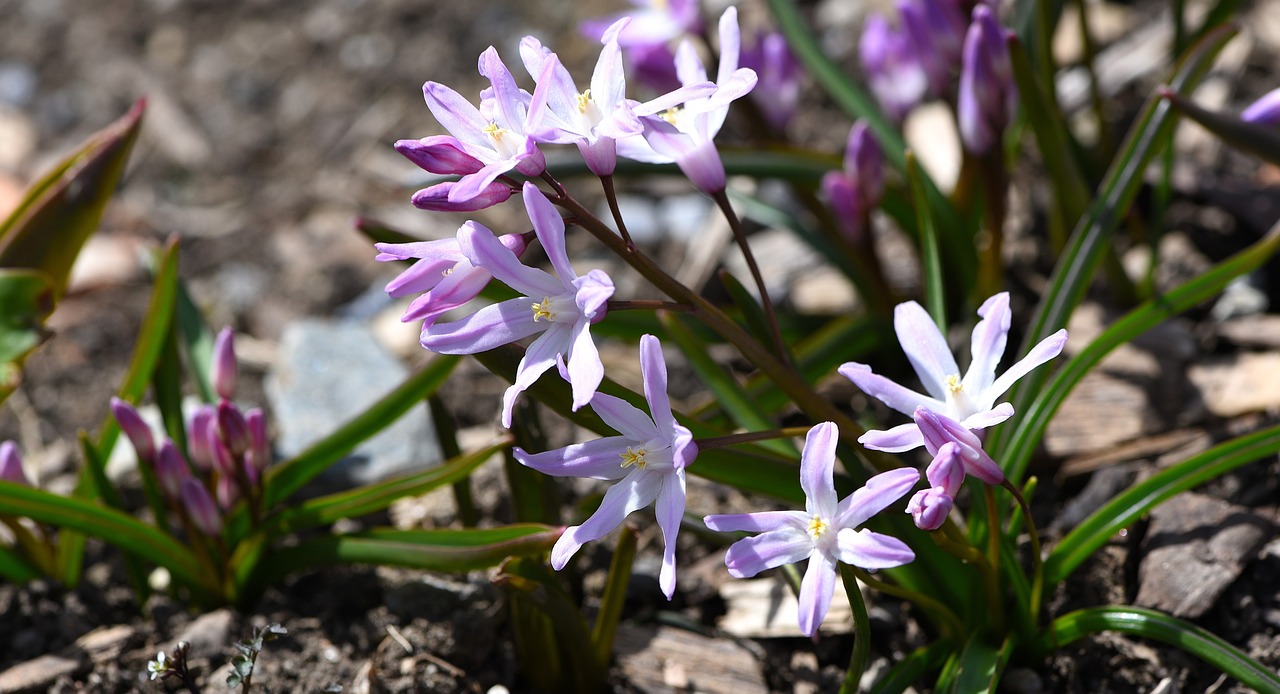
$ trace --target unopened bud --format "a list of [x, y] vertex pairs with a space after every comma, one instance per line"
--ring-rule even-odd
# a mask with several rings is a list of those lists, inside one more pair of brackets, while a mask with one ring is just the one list
[[225, 327], [216, 337], [213, 350], [211, 380], [215, 391], [222, 399], [233, 399], [236, 390], [237, 368], [234, 347], [234, 331], [229, 327]]
[[135, 449], [139, 461], [145, 464], [150, 464], [154, 462], [156, 454], [154, 435], [150, 427], [142, 418], [137, 410], [129, 403], [117, 397], [113, 397], [110, 402], [110, 410]]
[[936, 530], [944, 524], [954, 505], [954, 499], [938, 486], [930, 489], [918, 491], [909, 501], [906, 509], [907, 513], [911, 514], [917, 527], [923, 530], [930, 531]]
[[249, 428], [244, 416], [236, 405], [229, 401], [224, 399], [217, 406], [217, 426], [219, 434], [232, 457], [239, 458], [243, 456], [252, 443]]
[[484, 167], [484, 163], [464, 151], [459, 141], [450, 136], [431, 136], [418, 140], [400, 140], [394, 143], [395, 150], [423, 169], [431, 173], [446, 175], [464, 175], [478, 172]]
[[17, 445], [12, 440], [7, 440], [0, 444], [0, 479], [31, 487], [30, 482], [25, 473], [21, 456]]
[[1280, 126], [1280, 88], [1266, 94], [1248, 107], [1241, 114], [1241, 119], [1252, 124], [1267, 126]]
[[240, 490], [236, 480], [232, 475], [228, 474], [218, 476], [216, 484], [216, 493], [218, 505], [224, 510], [228, 510], [240, 499]]
[[1006, 42], [1009, 32], [1002, 27], [989, 7], [980, 4], [973, 11], [973, 20], [965, 37], [957, 110], [957, 118], [962, 141], [967, 150], [975, 154], [986, 154], [995, 146], [1016, 111], [1017, 95], [1012, 76], [1012, 68]]
[[194, 477], [188, 477], [181, 482], [179, 493], [183, 507], [192, 522], [198, 530], [208, 536], [218, 536], [221, 532], [221, 515], [208, 491], [201, 482]]
[[216, 408], [212, 405], [201, 405], [193, 415], [187, 432], [188, 440], [188, 454], [192, 462], [197, 469], [207, 472], [213, 468], [214, 461], [213, 456], [209, 443], [210, 437], [209, 432], [211, 428], [216, 427]]
[[156, 480], [169, 499], [178, 500], [182, 481], [191, 476], [190, 469], [173, 441], [166, 437], [159, 448], [153, 468]]
[[449, 199], [450, 193], [457, 184], [456, 182], [444, 182], [420, 190], [413, 194], [411, 201], [414, 206], [427, 211], [466, 212], [481, 210], [504, 202], [512, 196], [512, 190], [508, 185], [495, 181], [484, 188], [475, 196], [465, 200], [453, 201]]
[[246, 413], [245, 418], [250, 434], [251, 444], [245, 456], [246, 462], [257, 473], [263, 472], [271, 461], [271, 450], [267, 435], [267, 428], [265, 414], [261, 409], [255, 408]]

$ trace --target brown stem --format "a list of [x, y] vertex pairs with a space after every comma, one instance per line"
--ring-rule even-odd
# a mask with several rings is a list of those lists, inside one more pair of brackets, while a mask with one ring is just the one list
[[612, 215], [619, 231], [628, 248], [633, 251], [637, 248], [630, 236], [624, 220], [619, 208], [612, 175], [603, 175], [599, 177]]
[[730, 203], [726, 191], [722, 189], [712, 196], [730, 224], [736, 242], [743, 255], [758, 290], [769, 326], [775, 352], [781, 362], [789, 363], [787, 352], [780, 330], [775, 310], [757, 263], [748, 243], [739, 218]]
[[770, 439], [799, 437], [805, 435], [811, 428], [807, 426], [800, 427], [789, 427], [773, 430], [753, 432], [746, 432], [702, 439], [695, 439], [699, 450], [704, 450]]
[[629, 310], [660, 310], [682, 312], [691, 312], [695, 309], [687, 304], [655, 300], [616, 300], [610, 299], [607, 303], [608, 311]]

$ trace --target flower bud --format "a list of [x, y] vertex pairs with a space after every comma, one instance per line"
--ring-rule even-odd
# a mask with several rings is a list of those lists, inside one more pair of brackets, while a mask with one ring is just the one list
[[212, 469], [214, 462], [212, 452], [209, 446], [209, 431], [211, 427], [216, 427], [217, 414], [215, 405], [202, 405], [194, 413], [188, 428], [188, 454], [193, 465], [199, 470], [207, 472]]
[[135, 449], [138, 459], [145, 464], [150, 464], [155, 460], [156, 452], [153, 433], [150, 427], [131, 404], [117, 397], [113, 397], [110, 402], [110, 410]]
[[[250, 434], [251, 444], [245, 456], [247, 469], [252, 468], [255, 473], [260, 473], [265, 470], [271, 460], [271, 450], [267, 435], [265, 413], [259, 408], [255, 408], [246, 413], [245, 418]], [[250, 481], [256, 481], [256, 474]]]
[[153, 469], [157, 482], [168, 498], [175, 500], [179, 499], [181, 484], [184, 479], [191, 477], [190, 469], [172, 440], [165, 438], [158, 451]]
[[234, 476], [230, 474], [223, 474], [218, 477], [216, 484], [216, 493], [218, 505], [225, 511], [230, 509], [240, 498], [240, 490], [237, 482]]
[[800, 65], [790, 50], [785, 39], [779, 32], [757, 32], [755, 45], [741, 48], [740, 61], [741, 65], [755, 70], [759, 80], [758, 87], [752, 94], [763, 116], [775, 130], [782, 131], [794, 115], [799, 102], [801, 75]]
[[252, 444], [251, 436], [246, 419], [235, 404], [224, 399], [217, 404], [217, 430], [230, 455], [235, 458], [241, 458]]
[[953, 442], [949, 442], [942, 445], [926, 470], [926, 477], [931, 486], [942, 489], [945, 493], [953, 497], [959, 493], [965, 474], [959, 445]]
[[965, 37], [957, 111], [957, 116], [962, 142], [969, 152], [980, 155], [987, 153], [995, 146], [1016, 111], [1017, 97], [1006, 40], [1009, 33], [999, 24], [990, 8], [979, 4], [973, 11], [973, 20]]
[[198, 530], [208, 536], [218, 536], [221, 532], [221, 516], [207, 489], [195, 477], [188, 477], [181, 482], [179, 491], [181, 502], [186, 513]]
[[236, 472], [236, 459], [222, 439], [219, 432], [219, 427], [213, 423], [206, 431], [207, 444], [211, 459], [213, 468], [220, 476], [234, 476]]
[[906, 116], [925, 96], [929, 88], [928, 76], [917, 58], [915, 46], [906, 33], [894, 29], [882, 15], [872, 15], [865, 23], [859, 46], [860, 59], [870, 87], [882, 109], [894, 121], [900, 124]]
[[449, 197], [458, 182], [443, 182], [417, 191], [411, 198], [412, 204], [420, 209], [431, 211], [456, 212], [467, 212], [481, 210], [504, 202], [512, 196], [512, 190], [508, 185], [496, 181], [489, 184], [476, 195], [464, 200], [451, 201]]
[[879, 204], [883, 194], [883, 153], [864, 122], [860, 121], [851, 128], [845, 154], [843, 171], [832, 171], [825, 174], [822, 180], [823, 191], [841, 229], [849, 239], [859, 243], [866, 238], [866, 224], [869, 212]]
[[7, 440], [0, 444], [0, 479], [26, 486], [31, 486], [30, 482], [25, 473], [21, 456], [17, 445], [12, 440]]
[[945, 97], [950, 89], [960, 62], [965, 31], [964, 18], [959, 12], [958, 7], [948, 0], [899, 0], [897, 5], [902, 21], [903, 30], [914, 47], [918, 63], [928, 79], [931, 93], [938, 97]]
[[936, 530], [944, 524], [954, 505], [954, 499], [938, 486], [930, 489], [918, 491], [910, 500], [906, 508], [907, 513], [911, 514], [917, 527], [923, 530], [930, 531]]
[[213, 350], [211, 380], [215, 391], [221, 398], [230, 399], [234, 397], [236, 387], [237, 369], [234, 347], [234, 331], [229, 327], [225, 327], [216, 337]]
[[937, 456], [948, 442], [956, 444], [958, 454], [965, 473], [973, 476], [988, 484], [998, 484], [1004, 481], [1005, 477], [1001, 469], [982, 448], [982, 443], [978, 436], [958, 422], [924, 407], [918, 407], [914, 413], [914, 419], [922, 434], [927, 450]]
[[394, 143], [394, 149], [419, 167], [431, 173], [446, 175], [464, 175], [478, 172], [484, 167], [484, 163], [464, 151], [459, 140], [450, 136], [431, 136], [418, 140], [400, 140]]
[[1250, 123], [1266, 126], [1280, 126], [1280, 88], [1266, 94], [1248, 107], [1241, 114], [1241, 119]]

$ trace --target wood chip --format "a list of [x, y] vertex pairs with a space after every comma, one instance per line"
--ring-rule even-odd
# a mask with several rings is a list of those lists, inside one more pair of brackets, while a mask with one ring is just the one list
[[615, 641], [615, 653], [628, 681], [639, 690], [655, 694], [668, 692], [691, 691], [702, 693], [748, 694], [768, 692], [759, 661], [745, 648], [730, 639], [708, 637], [667, 626], [635, 626], [624, 624], [619, 626]]

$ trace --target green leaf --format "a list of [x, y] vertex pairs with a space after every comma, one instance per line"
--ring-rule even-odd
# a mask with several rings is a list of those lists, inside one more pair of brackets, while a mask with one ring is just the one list
[[376, 243], [404, 243], [421, 242], [423, 239], [394, 228], [387, 224], [372, 218], [360, 217], [355, 222], [356, 229], [370, 240]]
[[[1144, 172], [1176, 123], [1171, 108], [1163, 99], [1154, 96], [1149, 98], [1114, 161], [1088, 213], [1075, 228], [1043, 294], [1034, 319], [1026, 335], [1021, 353], [1064, 326], [1090, 283], [1113, 233], [1127, 213], [1144, 179]], [[1169, 82], [1176, 91], [1192, 90], [1206, 75], [1219, 51], [1234, 35], [1234, 30], [1223, 28], [1210, 33], [1179, 61]], [[1023, 378], [1010, 397], [1016, 411], [1023, 412], [1048, 378], [1048, 370], [1040, 369]], [[991, 443], [998, 449], [1003, 435], [1001, 429], [995, 429]]]
[[54, 299], [49, 276], [41, 271], [15, 268], [2, 268], [0, 272], [0, 401], [6, 398], [17, 386], [20, 381], [21, 364], [25, 357], [45, 340], [47, 333], [43, 326], [54, 307]]
[[922, 271], [926, 302], [930, 314], [940, 331], [947, 330], [946, 314], [945, 285], [936, 227], [928, 203], [922, 177], [923, 173], [913, 152], [907, 152], [907, 176], [914, 206], [917, 211], [918, 229], [918, 244], [921, 251]]
[[1116, 496], [1069, 532], [1051, 551], [1045, 562], [1045, 586], [1052, 586], [1061, 581], [1120, 530], [1131, 525], [1156, 506], [1174, 496], [1250, 463], [1280, 453], [1280, 424], [1223, 443], [1160, 471]]
[[1208, 111], [1200, 107], [1193, 102], [1170, 90], [1161, 90], [1160, 94], [1171, 103], [1174, 108], [1198, 123], [1230, 145], [1244, 152], [1258, 157], [1273, 164], [1280, 164], [1280, 132], [1272, 126], [1264, 126], [1246, 122], [1234, 115]]
[[89, 138], [87, 143], [29, 188], [17, 209], [0, 224], [0, 267], [35, 269], [48, 275], [55, 300], [64, 293], [71, 268], [83, 244], [98, 227], [104, 208], [117, 187], [140, 127], [145, 102], [139, 101], [126, 115]]
[[1280, 250], [1280, 225], [1276, 225], [1262, 240], [1213, 267], [1208, 271], [1161, 296], [1145, 303], [1127, 314], [1103, 332], [1056, 373], [1048, 386], [1041, 389], [1031, 403], [1020, 411], [1006, 446], [988, 446], [995, 458], [1001, 461], [1010, 479], [1020, 481], [1050, 421], [1073, 389], [1104, 357], [1117, 347], [1131, 341], [1169, 318], [1187, 310], [1218, 294], [1234, 279], [1256, 270]]
[[459, 361], [456, 356], [438, 355], [410, 376], [407, 380], [353, 419], [293, 458], [269, 469], [265, 478], [264, 507], [273, 508], [362, 443], [384, 429], [432, 394], [442, 385]]
[[42, 573], [32, 561], [15, 549], [4, 545], [0, 545], [0, 578], [16, 584], [21, 584], [40, 577]]
[[927, 646], [919, 647], [893, 665], [887, 673], [873, 685], [870, 694], [901, 694], [911, 687], [928, 671], [940, 667], [955, 645], [948, 641], [937, 641]]
[[1275, 672], [1215, 635], [1188, 622], [1153, 610], [1126, 606], [1108, 606], [1082, 609], [1062, 616], [1055, 620], [1041, 637], [1038, 647], [1045, 653], [1068, 645], [1090, 634], [1113, 631], [1137, 635], [1172, 645], [1203, 660], [1256, 691], [1274, 694], [1280, 691], [1280, 677]]
[[1007, 641], [1003, 649], [996, 649], [977, 635], [973, 635], [952, 660], [951, 667], [943, 673], [938, 682], [937, 691], [955, 694], [977, 694], [996, 691], [997, 683], [1012, 651], [1011, 645]]
[[344, 518], [357, 518], [385, 509], [398, 499], [424, 494], [439, 487], [453, 483], [467, 476], [488, 459], [511, 445], [510, 439], [477, 451], [454, 458], [437, 467], [347, 491], [311, 499], [290, 507], [264, 522], [262, 532], [269, 536], [277, 536], [331, 523]]
[[521, 673], [532, 682], [539, 692], [594, 692], [604, 690], [606, 668], [594, 657], [591, 639], [587, 625], [574, 601], [561, 586], [562, 579], [550, 571], [544, 562], [525, 559], [514, 559], [505, 563], [494, 582], [508, 591], [513, 634]]
[[618, 540], [611, 562], [600, 604], [591, 635], [591, 641], [596, 659], [602, 667], [607, 668], [612, 658], [615, 635], [623, 610], [632, 574], [632, 566], [636, 550], [637, 532], [631, 527], [625, 524], [620, 528]]
[[189, 361], [189, 377], [196, 386], [200, 398], [203, 402], [212, 403], [217, 399], [211, 381], [212, 371], [213, 347], [215, 335], [191, 297], [184, 283], [179, 280], [176, 311], [176, 321], [182, 340], [182, 345]]

